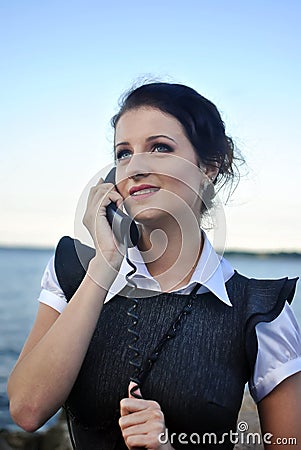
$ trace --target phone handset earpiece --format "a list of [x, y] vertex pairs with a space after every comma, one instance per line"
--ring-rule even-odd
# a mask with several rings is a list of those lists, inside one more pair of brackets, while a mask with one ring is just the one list
[[[134, 220], [127, 215], [117, 207], [114, 203], [110, 203], [106, 209], [106, 213], [107, 219], [110, 225], [117, 240], [121, 243], [132, 247], [136, 246], [139, 241], [140, 237], [140, 233], [138, 228]], [[115, 178], [116, 168], [114, 167], [107, 175], [104, 181], [106, 183], [111, 183], [115, 184]]]

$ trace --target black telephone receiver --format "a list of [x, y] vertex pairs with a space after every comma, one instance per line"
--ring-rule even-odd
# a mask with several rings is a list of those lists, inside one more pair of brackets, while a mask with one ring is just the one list
[[[107, 219], [111, 227], [116, 238], [120, 243], [124, 244], [129, 247], [134, 247], [138, 242], [140, 237], [140, 233], [138, 228], [135, 222], [127, 215], [122, 212], [114, 203], [110, 203], [106, 208], [106, 213]], [[104, 181], [106, 183], [113, 183], [115, 186], [115, 177], [116, 169], [114, 166], [107, 175]]]

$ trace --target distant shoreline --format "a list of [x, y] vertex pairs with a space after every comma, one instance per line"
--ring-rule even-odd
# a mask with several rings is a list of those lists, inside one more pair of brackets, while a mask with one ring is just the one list
[[[252, 250], [233, 250], [229, 249], [222, 253], [226, 256], [236, 256], [259, 257], [261, 258], [280, 257], [301, 258], [301, 252], [297, 251], [296, 252], [292, 251], [282, 251], [272, 250], [268, 251]], [[31, 251], [43, 252], [45, 251], [50, 252], [54, 252], [55, 248], [53, 247], [42, 247], [14, 245], [10, 245], [0, 244], [0, 251]]]
[[281, 251], [261, 251], [233, 250], [228, 250], [224, 252], [225, 257], [226, 256], [246, 256], [263, 257], [261, 258], [270, 257], [288, 257], [301, 258], [301, 252]]

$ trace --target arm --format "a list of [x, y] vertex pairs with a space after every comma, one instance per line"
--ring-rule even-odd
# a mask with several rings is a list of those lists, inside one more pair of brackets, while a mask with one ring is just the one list
[[86, 276], [72, 299], [61, 315], [46, 305], [40, 305], [35, 323], [18, 361], [9, 379], [8, 388], [11, 414], [16, 423], [27, 431], [35, 431], [59, 409], [66, 399], [74, 383], [84, 358], [101, 310], [106, 293], [106, 291]]
[[[264, 446], [265, 450], [286, 449], [296, 449], [300, 447], [301, 443], [301, 371], [283, 381], [269, 394], [258, 403], [258, 407], [263, 437], [266, 433], [270, 433], [274, 436], [267, 435], [267, 441]], [[289, 442], [288, 438], [295, 438], [295, 441]], [[283, 438], [287, 438], [285, 441]]]
[[[116, 191], [112, 191], [111, 185], [103, 185], [102, 180], [98, 185], [91, 189], [84, 221], [95, 243], [96, 255], [90, 262], [87, 273], [77, 291], [61, 315], [46, 305], [41, 305], [33, 328], [9, 379], [8, 388], [11, 414], [16, 423], [27, 431], [35, 431], [59, 409], [66, 399], [76, 379], [86, 353], [100, 313], [108, 288], [112, 283], [120, 266], [122, 259], [122, 255], [117, 248], [112, 235], [112, 231], [105, 217], [105, 207], [112, 201], [120, 200], [120, 196]], [[98, 214], [98, 220], [94, 219]]]

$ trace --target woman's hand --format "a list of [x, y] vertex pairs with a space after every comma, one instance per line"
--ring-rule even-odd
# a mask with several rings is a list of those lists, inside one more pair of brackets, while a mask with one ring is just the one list
[[[120, 405], [121, 416], [119, 423], [125, 443], [130, 450], [135, 450], [138, 448], [146, 448], [152, 450], [171, 450], [174, 448], [168, 443], [164, 444], [160, 443], [159, 436], [164, 434], [166, 430], [165, 426], [164, 417], [159, 404], [155, 401], [133, 398], [130, 392], [135, 385], [132, 381], [129, 386], [129, 398], [122, 399]], [[140, 395], [140, 389], [135, 392]]]
[[95, 186], [91, 188], [87, 203], [87, 207], [83, 219], [83, 223], [88, 230], [93, 240], [96, 251], [96, 259], [100, 261], [99, 267], [104, 263], [117, 271], [118, 271], [123, 257], [120, 247], [114, 236], [106, 217], [106, 207], [112, 202], [116, 203], [117, 208], [121, 205], [123, 200], [122, 196], [118, 193], [115, 187], [112, 183], [104, 183], [102, 177]]

